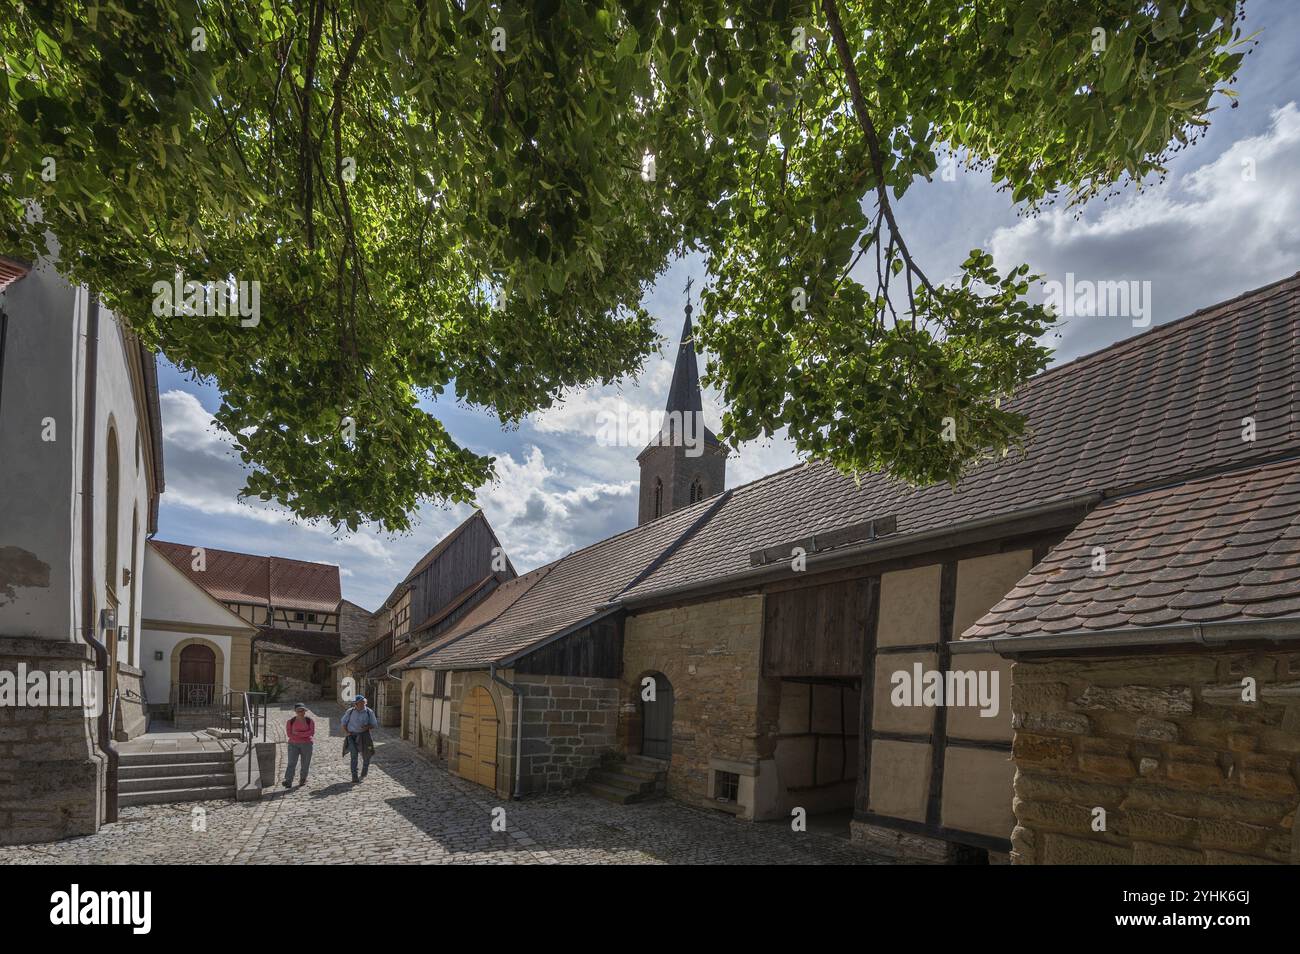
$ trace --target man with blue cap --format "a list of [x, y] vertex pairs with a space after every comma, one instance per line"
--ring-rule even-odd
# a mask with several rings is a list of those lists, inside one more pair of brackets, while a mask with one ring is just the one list
[[[355, 697], [353, 706], [344, 713], [340, 722], [341, 727], [346, 733], [344, 750], [350, 753], [352, 780], [355, 784], [365, 778], [374, 751], [374, 747], [371, 730], [378, 725], [378, 720], [373, 710], [368, 707], [366, 697], [359, 694]], [[358, 777], [358, 755], [362, 757], [362, 770]]]

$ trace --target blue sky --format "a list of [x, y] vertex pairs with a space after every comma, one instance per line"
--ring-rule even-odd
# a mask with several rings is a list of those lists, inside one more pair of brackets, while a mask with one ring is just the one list
[[[1049, 209], [1031, 219], [991, 186], [986, 174], [958, 171], [954, 180], [915, 185], [897, 209], [907, 242], [931, 277], [951, 275], [974, 246], [989, 248], [1002, 269], [1024, 261], [1046, 279], [1149, 282], [1153, 326], [1300, 270], [1300, 6], [1290, 0], [1250, 0], [1246, 28], [1262, 31], [1259, 45], [1243, 64], [1237, 88], [1241, 105], [1231, 110], [1221, 97], [1206, 136], [1173, 159], [1166, 182], [1079, 210]], [[666, 343], [662, 351], [648, 360], [642, 374], [613, 386], [572, 393], [558, 406], [507, 431], [491, 414], [443, 400], [429, 406], [457, 440], [476, 451], [497, 456], [497, 481], [479, 490], [479, 502], [520, 572], [636, 524], [637, 448], [605, 446], [596, 440], [598, 414], [620, 402], [648, 411], [662, 408], [668, 388], [688, 277], [705, 280], [701, 258], [675, 261], [644, 297]], [[210, 421], [219, 394], [162, 361], [160, 365], [167, 491], [161, 499], [159, 539], [339, 564], [344, 596], [373, 610], [421, 555], [472, 511], [467, 507], [423, 506], [411, 534], [396, 537], [368, 527], [351, 534], [295, 520], [272, 506], [236, 500], [244, 479], [241, 466]], [[1127, 318], [1087, 316], [1066, 318], [1047, 340], [1063, 362], [1142, 331]], [[727, 486], [736, 486], [797, 462], [787, 441], [743, 445], [728, 463]], [[719, 418], [717, 395], [706, 393], [706, 415], [715, 429]]]

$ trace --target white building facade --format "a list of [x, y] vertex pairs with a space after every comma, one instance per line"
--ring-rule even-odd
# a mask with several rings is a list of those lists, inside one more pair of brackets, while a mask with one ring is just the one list
[[[163, 489], [160, 415], [154, 358], [86, 289], [70, 286], [52, 267], [2, 260], [0, 274], [0, 568], [0, 843], [36, 842], [91, 832], [115, 812], [109, 769], [114, 739], [131, 738], [145, 729], [141, 639], [143, 563], [147, 536], [156, 530], [158, 498]], [[83, 705], [56, 705], [32, 691], [43, 673], [85, 673]]]

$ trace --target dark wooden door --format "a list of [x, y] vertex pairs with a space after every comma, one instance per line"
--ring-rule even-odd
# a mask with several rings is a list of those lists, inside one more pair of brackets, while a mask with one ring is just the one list
[[211, 705], [214, 700], [215, 691], [216, 667], [215, 655], [209, 647], [194, 644], [182, 648], [179, 667], [179, 682], [181, 689], [181, 703], [191, 705]]
[[673, 689], [667, 678], [660, 674], [653, 677], [655, 682], [653, 699], [643, 700], [642, 725], [642, 756], [667, 760], [671, 758], [672, 729], [673, 725]]

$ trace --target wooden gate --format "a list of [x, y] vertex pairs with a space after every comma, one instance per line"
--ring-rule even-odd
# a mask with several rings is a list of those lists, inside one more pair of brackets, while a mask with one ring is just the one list
[[496, 782], [498, 727], [499, 720], [495, 705], [490, 693], [482, 687], [474, 687], [466, 698], [461, 708], [458, 775], [495, 790]]
[[642, 704], [642, 747], [641, 754], [647, 757], [667, 760], [671, 758], [672, 729], [673, 725], [673, 689], [667, 678], [661, 674], [657, 674], [652, 677], [655, 683], [653, 699], [645, 699]]

